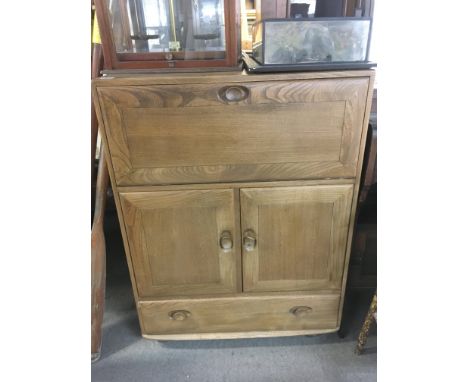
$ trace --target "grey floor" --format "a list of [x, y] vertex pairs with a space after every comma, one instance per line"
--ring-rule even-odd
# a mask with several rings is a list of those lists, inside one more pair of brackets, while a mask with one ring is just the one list
[[108, 249], [106, 303], [103, 327], [103, 338], [102, 351], [100, 360], [92, 364], [92, 382], [110, 381], [114, 382], [179, 381], [205, 382], [238, 381], [298, 381], [322, 381], [326, 382], [351, 381], [376, 381], [376, 328], [372, 327], [365, 353], [360, 356], [354, 354], [357, 335], [370, 301], [372, 291], [353, 292], [347, 298], [343, 323], [347, 333], [343, 340], [334, 333], [322, 335], [258, 339], [161, 342], [143, 339], [140, 335], [138, 322], [132, 295], [130, 282], [119, 231], [114, 215], [110, 214], [106, 226], [107, 245]]

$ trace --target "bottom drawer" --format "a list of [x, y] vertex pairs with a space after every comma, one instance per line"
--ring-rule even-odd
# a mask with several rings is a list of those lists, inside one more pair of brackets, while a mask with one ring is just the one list
[[[173, 339], [196, 338], [224, 338], [303, 334], [307, 331], [318, 333], [337, 330], [340, 294], [313, 295], [276, 296], [215, 298], [156, 301], [139, 302], [143, 335], [147, 337], [162, 338], [166, 335], [183, 335]], [[238, 335], [229, 335], [229, 333], [238, 333]]]

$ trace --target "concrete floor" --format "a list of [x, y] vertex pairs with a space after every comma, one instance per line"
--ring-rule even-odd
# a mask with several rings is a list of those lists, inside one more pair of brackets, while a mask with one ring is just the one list
[[365, 354], [358, 356], [354, 354], [357, 335], [370, 302], [372, 291], [354, 292], [348, 297], [343, 322], [344, 327], [348, 329], [346, 337], [342, 340], [335, 333], [322, 335], [274, 338], [231, 340], [161, 342], [143, 339], [140, 334], [127, 267], [115, 214], [111, 213], [106, 223], [107, 249], [108, 253], [106, 303], [103, 327], [103, 342], [100, 360], [92, 364], [92, 382], [108, 382], [190, 381], [194, 382], [249, 381], [261, 382], [288, 381], [321, 381], [325, 382], [352, 381], [376, 381], [376, 330], [375, 325], [371, 330]]

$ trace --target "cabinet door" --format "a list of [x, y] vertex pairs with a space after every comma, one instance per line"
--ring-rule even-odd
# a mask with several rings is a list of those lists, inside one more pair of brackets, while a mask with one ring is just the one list
[[233, 190], [213, 190], [166, 191], [121, 193], [123, 215], [139, 297], [224, 293], [237, 292], [237, 266], [240, 262], [239, 249], [235, 239], [238, 235], [236, 224]]
[[243, 83], [224, 82], [209, 84], [118, 86], [99, 87], [97, 92], [99, 99], [117, 185], [171, 184], [248, 181], [308, 179], [330, 177], [356, 177], [359, 150], [369, 84], [369, 78], [344, 78], [295, 81], [259, 81], [257, 76], [243, 76]]
[[241, 189], [241, 220], [243, 240], [243, 281], [244, 291], [288, 291], [326, 289], [340, 289], [342, 280], [353, 189], [353, 185], [320, 185], [314, 186]]

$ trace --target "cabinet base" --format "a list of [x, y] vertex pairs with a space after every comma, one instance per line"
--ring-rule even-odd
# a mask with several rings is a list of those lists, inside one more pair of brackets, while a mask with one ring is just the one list
[[289, 331], [264, 331], [242, 332], [209, 333], [179, 334], [156, 335], [142, 334], [142, 338], [153, 340], [167, 341], [178, 340], [202, 340], [225, 339], [242, 339], [253, 338], [276, 337], [298, 336], [322, 334], [337, 332], [339, 327], [328, 329], [303, 330]]

